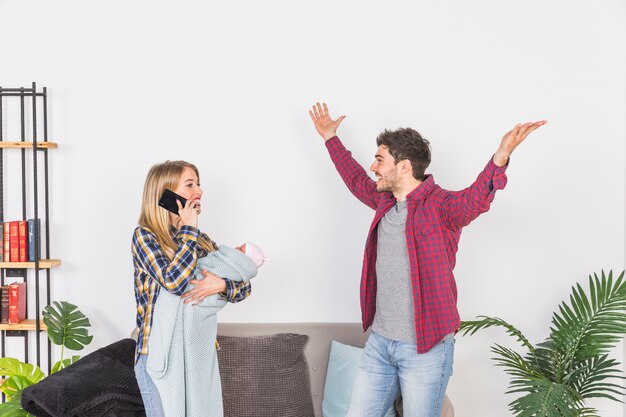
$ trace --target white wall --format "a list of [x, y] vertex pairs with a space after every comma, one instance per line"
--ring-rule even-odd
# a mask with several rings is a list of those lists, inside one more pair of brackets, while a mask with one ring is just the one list
[[[238, 305], [230, 305], [219, 315], [222, 322], [359, 321], [358, 286], [364, 240], [373, 213], [345, 191], [306, 112], [317, 99], [329, 102], [333, 115], [348, 114], [339, 134], [364, 166], [372, 163], [375, 136], [384, 128], [414, 127], [432, 141], [434, 161], [430, 169], [441, 186], [456, 190], [469, 184], [494, 152], [502, 135], [517, 122], [546, 118], [551, 121], [518, 149], [511, 162], [508, 187], [498, 195], [491, 211], [466, 229], [460, 245], [456, 272], [461, 316], [468, 320], [479, 314], [496, 315], [516, 324], [534, 343], [546, 338], [551, 314], [575, 281], [584, 281], [589, 273], [624, 268], [624, 167], [626, 118], [625, 3], [619, 0], [502, 2], [497, 0], [421, 2], [328, 1], [103, 1], [0, 1], [0, 86], [29, 86], [33, 80], [50, 90], [50, 137], [61, 146], [51, 154], [52, 255], [64, 261], [53, 273], [52, 299], [73, 301], [92, 320], [94, 340], [88, 352], [127, 335], [134, 325], [130, 237], [139, 213], [141, 188], [149, 166], [167, 159], [186, 159], [198, 165], [205, 194], [200, 227], [220, 243], [235, 244], [248, 240], [261, 244], [272, 259], [254, 281], [253, 297]], [[496, 329], [457, 341], [455, 371], [448, 392], [460, 417], [507, 415], [506, 376], [490, 362], [489, 346], [493, 341], [515, 345]], [[18, 159], [6, 156], [5, 179], [18, 182]], [[622, 406], [600, 401], [601, 416], [622, 416]], [[17, 202], [5, 206], [7, 218], [20, 216]]]

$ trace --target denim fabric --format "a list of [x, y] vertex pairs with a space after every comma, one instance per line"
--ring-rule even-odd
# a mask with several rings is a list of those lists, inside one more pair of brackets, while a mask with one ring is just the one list
[[146, 417], [165, 417], [159, 393], [154, 383], [146, 370], [146, 363], [148, 355], [139, 355], [135, 367], [135, 374], [140, 390], [141, 395], [143, 400], [146, 413]]
[[368, 339], [356, 376], [347, 417], [382, 417], [400, 393], [402, 394], [404, 415], [412, 417], [439, 417], [448, 381], [452, 373], [454, 346], [454, 335], [446, 336], [443, 340], [426, 353], [418, 354], [416, 344], [391, 340], [372, 331]]

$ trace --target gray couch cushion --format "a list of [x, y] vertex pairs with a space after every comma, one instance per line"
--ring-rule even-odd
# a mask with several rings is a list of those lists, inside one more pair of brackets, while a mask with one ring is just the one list
[[269, 336], [241, 337], [218, 336], [219, 347], [218, 356], [224, 403], [224, 417], [314, 417], [308, 368], [303, 352], [308, 336], [304, 335], [283, 333]]

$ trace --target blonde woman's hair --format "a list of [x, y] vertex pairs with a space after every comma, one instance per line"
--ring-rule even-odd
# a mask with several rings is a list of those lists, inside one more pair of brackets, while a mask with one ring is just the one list
[[[189, 168], [193, 169], [199, 179], [199, 174], [198, 170], [194, 165], [184, 161], [167, 161], [152, 166], [148, 173], [144, 186], [142, 202], [141, 213], [139, 220], [139, 226], [147, 228], [154, 233], [162, 248], [167, 257], [172, 260], [178, 247], [172, 238], [170, 229], [172, 226], [170, 219], [169, 212], [158, 205], [158, 202], [164, 190], [167, 189], [175, 191], [184, 169]], [[200, 247], [210, 252], [217, 249], [215, 243], [202, 237], [198, 241]]]

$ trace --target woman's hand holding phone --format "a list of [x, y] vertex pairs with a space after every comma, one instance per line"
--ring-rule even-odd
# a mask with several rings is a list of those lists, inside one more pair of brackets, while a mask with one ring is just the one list
[[198, 215], [197, 211], [195, 207], [195, 201], [190, 199], [191, 200], [187, 200], [186, 204], [183, 206], [179, 200], [175, 200], [178, 206], [178, 214], [179, 218], [176, 226], [179, 230], [183, 225], [197, 227], [198, 223]]

